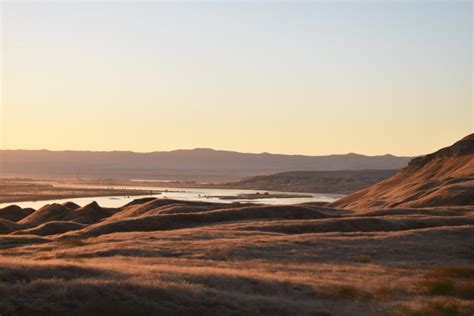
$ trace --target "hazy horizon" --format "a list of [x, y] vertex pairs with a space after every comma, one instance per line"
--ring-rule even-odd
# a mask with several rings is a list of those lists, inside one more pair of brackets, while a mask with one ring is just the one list
[[54, 3], [3, 1], [2, 6], [2, 100], [0, 110], [0, 149], [30, 149], [145, 152], [200, 148], [242, 152], [314, 155], [345, 154], [417, 156], [448, 146], [473, 131], [472, 86], [472, 28], [473, 6], [471, 1], [439, 2], [416, 1], [380, 3], [372, 2], [300, 2], [290, 3], [270, 2], [174, 3], [152, 2], [96, 3], [92, 2]]
[[289, 153], [267, 152], [248, 152], [232, 150], [220, 149], [202, 147], [200, 148], [181, 148], [166, 150], [137, 151], [131, 150], [97, 150], [65, 149], [53, 149], [55, 150], [44, 148], [33, 149], [11, 148], [0, 148], [0, 151], [39, 151], [62, 152], [105, 152], [109, 153], [118, 152], [126, 152], [142, 154], [165, 152], [188, 151], [208, 151], [227, 152], [243, 154], [266, 154], [277, 155], [300, 156], [319, 156], [342, 155], [350, 155], [350, 154], [366, 156], [386, 156], [388, 155], [400, 157], [414, 157], [424, 155], [424, 154], [410, 156], [398, 155], [394, 155], [390, 153], [380, 154], [368, 155], [361, 153], [353, 152], [339, 153], [317, 154], [313, 155], [309, 154]]

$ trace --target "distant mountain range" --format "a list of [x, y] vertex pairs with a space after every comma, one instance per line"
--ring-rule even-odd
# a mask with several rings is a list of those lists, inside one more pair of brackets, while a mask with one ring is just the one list
[[258, 154], [216, 150], [210, 149], [194, 149], [190, 150], [182, 150], [141, 153], [121, 151], [103, 152], [79, 151], [21, 150], [0, 150], [0, 176], [8, 176], [81, 178], [142, 179], [197, 180], [230, 180], [252, 175], [265, 174], [287, 171], [320, 171], [382, 169], [399, 169], [407, 165], [412, 157], [400, 157], [391, 155], [367, 156], [352, 153], [322, 156], [289, 155], [262, 153]]

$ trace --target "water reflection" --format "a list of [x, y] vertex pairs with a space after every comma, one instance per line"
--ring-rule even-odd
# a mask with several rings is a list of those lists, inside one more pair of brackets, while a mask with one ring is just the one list
[[[235, 202], [279, 205], [286, 204], [294, 204], [312, 202], [332, 202], [342, 197], [342, 195], [334, 194], [301, 193], [302, 197], [282, 198], [264, 198], [263, 193], [261, 198], [253, 199], [228, 198], [224, 199], [218, 198], [225, 196], [229, 197], [236, 196], [243, 194], [255, 194], [258, 192], [268, 192], [271, 194], [299, 194], [297, 193], [267, 191], [247, 190], [225, 189], [184, 188], [142, 187], [130, 187], [131, 189], [160, 190], [161, 194], [138, 196], [117, 196], [95, 197], [73, 198], [38, 201], [32, 201], [12, 203], [6, 203], [0, 204], [0, 209], [8, 205], [15, 204], [23, 208], [28, 207], [37, 209], [47, 204], [54, 203], [62, 203], [67, 201], [71, 201], [81, 206], [86, 205], [96, 200], [102, 207], [119, 207], [137, 198], [152, 196], [158, 198], [165, 198], [189, 201], [203, 201], [225, 203], [231, 203]], [[120, 188], [124, 188], [122, 185]]]

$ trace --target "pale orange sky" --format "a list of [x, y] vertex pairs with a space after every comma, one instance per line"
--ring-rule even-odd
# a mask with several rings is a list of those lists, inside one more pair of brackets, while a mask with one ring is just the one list
[[98, 150], [119, 150], [148, 151], [203, 147], [250, 152], [265, 152], [315, 155], [354, 152], [372, 155], [376, 154], [417, 155], [433, 151], [473, 132], [472, 73], [472, 2], [453, 2], [418, 2], [368, 3], [202, 3], [107, 3], [79, 2], [71, 4], [2, 2], [2, 95], [0, 111], [0, 146], [5, 149]]

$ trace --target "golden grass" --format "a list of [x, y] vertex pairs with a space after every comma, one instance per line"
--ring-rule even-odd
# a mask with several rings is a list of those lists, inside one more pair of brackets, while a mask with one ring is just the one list
[[395, 316], [455, 316], [465, 314], [460, 311], [462, 307], [458, 303], [454, 301], [434, 301], [426, 303], [414, 308], [402, 305], [398, 306], [393, 310], [392, 315]]
[[424, 279], [419, 285], [422, 292], [427, 294], [443, 296], [449, 296], [468, 299], [474, 299], [474, 268], [465, 266], [454, 266], [452, 267], [442, 267], [436, 268], [432, 271], [426, 274]]
[[[472, 281], [474, 277], [471, 248], [474, 241], [473, 226], [466, 219], [467, 215], [451, 216], [449, 220], [442, 214], [379, 214], [376, 219], [337, 213], [326, 209], [251, 207], [217, 207], [213, 205], [191, 205], [162, 200], [147, 203], [168, 204], [143, 208], [136, 205], [120, 210], [112, 210], [106, 219], [93, 224], [83, 224], [84, 228], [64, 233], [39, 237], [31, 235], [0, 235], [0, 313], [7, 315], [295, 315], [435, 315], [465, 314], [474, 308], [472, 300]], [[330, 230], [325, 232], [301, 232], [299, 227], [323, 223]], [[117, 229], [94, 236], [84, 233], [93, 229], [100, 230], [111, 222]], [[422, 225], [409, 229], [413, 219], [426, 223], [436, 222], [436, 226]], [[357, 225], [378, 222], [368, 231], [359, 231]], [[394, 222], [406, 229], [389, 231]], [[341, 233], [339, 225], [343, 225], [347, 231]], [[285, 230], [267, 228], [285, 226]], [[38, 230], [31, 227], [27, 232], [34, 233]], [[354, 217], [361, 221], [354, 225]]]
[[[181, 255], [138, 257], [133, 255], [123, 256], [83, 256], [102, 249], [102, 242], [109, 243], [124, 236], [108, 236], [104, 241], [99, 238], [82, 240], [69, 246], [70, 240], [63, 241], [68, 247], [61, 248], [54, 244], [29, 246], [31, 257], [19, 256], [15, 257], [7, 256], [0, 258], [0, 294], [6, 298], [6, 313], [14, 311], [22, 305], [26, 313], [60, 313], [73, 309], [79, 315], [123, 313], [133, 315], [150, 315], [154, 313], [165, 313], [180, 310], [185, 314], [263, 314], [286, 315], [292, 314], [311, 315], [318, 313], [334, 315], [390, 315], [393, 311], [397, 315], [429, 315], [432, 311], [456, 310], [460, 313], [474, 307], [470, 299], [457, 295], [455, 304], [439, 303], [436, 299], [439, 295], [428, 292], [419, 293], [419, 285], [438, 270], [411, 265], [399, 267], [368, 263], [364, 264], [343, 263], [297, 262], [273, 258], [250, 260], [226, 252], [224, 239], [218, 242], [213, 255], [206, 258], [195, 258], [191, 255]], [[462, 275], [466, 272], [453, 266], [453, 271]], [[36, 297], [34, 302], [24, 301], [26, 297]], [[450, 266], [445, 266], [443, 271], [451, 271]], [[196, 253], [203, 250], [196, 247]]]

